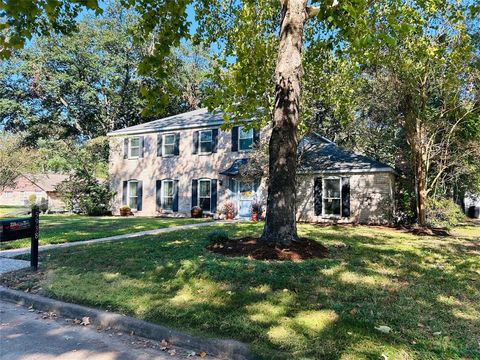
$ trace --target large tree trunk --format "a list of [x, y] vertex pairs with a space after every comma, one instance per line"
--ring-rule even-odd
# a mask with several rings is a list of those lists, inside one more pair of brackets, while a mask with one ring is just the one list
[[275, 105], [273, 115], [273, 126], [269, 146], [269, 173], [266, 221], [261, 239], [269, 243], [280, 245], [288, 245], [298, 240], [296, 224], [296, 177], [297, 127], [299, 116], [300, 89], [303, 72], [301, 53], [304, 24], [307, 18], [306, 0], [282, 0], [282, 19], [279, 46], [276, 69], [276, 88]]
[[411, 114], [406, 127], [406, 137], [411, 149], [412, 155], [413, 171], [415, 178], [416, 204], [417, 216], [419, 225], [423, 227], [426, 225], [426, 212], [427, 190], [427, 170], [426, 166], [427, 161], [426, 146], [427, 141], [422, 122], [412, 114]]

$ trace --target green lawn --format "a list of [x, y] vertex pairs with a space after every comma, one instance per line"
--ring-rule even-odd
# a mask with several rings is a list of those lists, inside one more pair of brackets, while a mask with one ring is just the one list
[[19, 216], [25, 216], [23, 215], [18, 215], [14, 213], [16, 213], [23, 210], [26, 210], [27, 208], [19, 206], [0, 205], [0, 218], [14, 217]]
[[[332, 257], [295, 263], [257, 261], [243, 258], [228, 258], [205, 251], [206, 237], [211, 228], [177, 232], [114, 243], [64, 249], [41, 254], [42, 272], [35, 277], [26, 274], [6, 281], [19, 289], [32, 288], [55, 298], [121, 312], [200, 335], [233, 338], [250, 343], [259, 358], [284, 359], [379, 359], [384, 355], [390, 359], [480, 359], [480, 228], [468, 228], [459, 237], [442, 238], [418, 237], [395, 230], [376, 227], [321, 227], [299, 225], [300, 234], [316, 239], [329, 247]], [[232, 237], [260, 233], [262, 224], [239, 223], [225, 226]], [[385, 334], [374, 328], [381, 325], [390, 327], [392, 332]]]
[[[77, 215], [41, 215], [40, 220], [40, 245], [79, 241], [112, 236], [142, 231], [207, 221], [206, 219], [176, 218], [116, 217], [92, 217]], [[25, 239], [0, 244], [0, 249], [6, 249], [26, 247], [30, 246], [30, 239]]]

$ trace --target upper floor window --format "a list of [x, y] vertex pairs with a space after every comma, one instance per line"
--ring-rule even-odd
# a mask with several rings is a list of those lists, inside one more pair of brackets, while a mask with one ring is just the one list
[[251, 150], [254, 139], [254, 131], [255, 130], [251, 129], [248, 130], [243, 127], [240, 127], [239, 132], [239, 150], [243, 151], [250, 150]]
[[174, 181], [172, 180], [163, 180], [162, 183], [161, 190], [162, 188], [161, 199], [162, 209], [167, 210], [173, 210], [174, 194]]
[[167, 135], [163, 135], [163, 154], [164, 156], [175, 155], [175, 134], [165, 134]]
[[128, 201], [128, 205], [131, 209], [136, 210], [138, 209], [138, 182], [136, 181], [128, 181], [128, 192], [127, 197]]
[[138, 158], [140, 155], [140, 137], [130, 137], [129, 140], [128, 152], [129, 158]]
[[199, 180], [198, 183], [199, 190], [198, 193], [198, 204], [202, 209], [202, 210], [207, 212], [211, 211], [211, 180], [205, 179], [203, 180]]
[[213, 149], [213, 141], [212, 130], [204, 130], [199, 132], [199, 139], [200, 153], [211, 153]]
[[324, 178], [323, 181], [323, 215], [328, 215], [341, 216], [341, 178]]

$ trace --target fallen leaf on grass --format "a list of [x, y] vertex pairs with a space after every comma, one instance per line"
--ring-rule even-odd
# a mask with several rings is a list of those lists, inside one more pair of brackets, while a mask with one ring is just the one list
[[357, 308], [353, 308], [350, 312], [351, 315], [354, 316], [358, 313], [358, 309]]
[[90, 325], [90, 318], [88, 317], [83, 317], [81, 322], [80, 325], [86, 326]]
[[383, 333], [388, 334], [393, 330], [391, 328], [387, 326], [382, 325], [380, 326], [375, 327], [375, 329]]
[[206, 357], [207, 353], [206, 355], [206, 352], [202, 351], [198, 352], [197, 351], [196, 355], [202, 358]]
[[168, 351], [169, 355], [174, 356], [172, 355], [176, 355], [176, 351], [177, 350], [173, 349]]

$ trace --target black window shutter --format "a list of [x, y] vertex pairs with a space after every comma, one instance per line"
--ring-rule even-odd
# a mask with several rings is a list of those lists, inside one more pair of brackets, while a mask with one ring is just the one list
[[192, 208], [198, 205], [198, 180], [196, 179], [192, 179]]
[[322, 214], [322, 194], [323, 190], [322, 183], [322, 179], [321, 177], [317, 177], [314, 181], [314, 211], [316, 216], [321, 216]]
[[193, 134], [193, 145], [192, 154], [196, 154], [198, 153], [199, 139], [199, 132], [197, 131], [196, 130]]
[[348, 177], [343, 177], [341, 178], [342, 188], [342, 217], [350, 217], [350, 178]]
[[126, 159], [128, 158], [128, 154], [129, 142], [129, 138], [124, 138], [124, 154], [123, 158]]
[[179, 198], [178, 194], [179, 190], [178, 186], [179, 182], [179, 180], [174, 180], [174, 185], [173, 189], [174, 193], [172, 210], [175, 212], [178, 212]]
[[180, 145], [180, 134], [179, 132], [175, 134], [174, 152], [174, 155], [179, 155], [180, 153], [180, 149], [179, 151]]
[[212, 152], [215, 153], [217, 152], [217, 148], [218, 136], [219, 130], [217, 129], [212, 129]]
[[162, 206], [161, 201], [161, 187], [162, 181], [160, 180], [156, 180], [156, 206], [157, 210], [161, 209]]
[[260, 142], [260, 131], [256, 129], [254, 129], [253, 132], [253, 141], [254, 145], [258, 146]]
[[128, 181], [123, 181], [123, 187], [122, 202], [123, 202], [122, 206], [124, 205], [128, 205], [128, 198], [127, 200], [128, 192]]
[[142, 158], [144, 157], [144, 137], [142, 137], [144, 136], [140, 137], [140, 148], [139, 157]]
[[142, 206], [143, 190], [143, 183], [142, 181], [138, 181], [137, 184], [137, 193], [138, 199], [137, 206], [137, 210], [140, 211], [142, 210]]
[[212, 213], [216, 212], [217, 208], [217, 181], [216, 179], [212, 179], [211, 182], [211, 211]]
[[157, 134], [157, 156], [160, 157], [162, 156], [163, 151], [162, 147], [163, 135], [161, 134]]
[[238, 150], [239, 127], [237, 126], [233, 126], [231, 132], [231, 138], [232, 146], [231, 148], [232, 152], [237, 152]]

